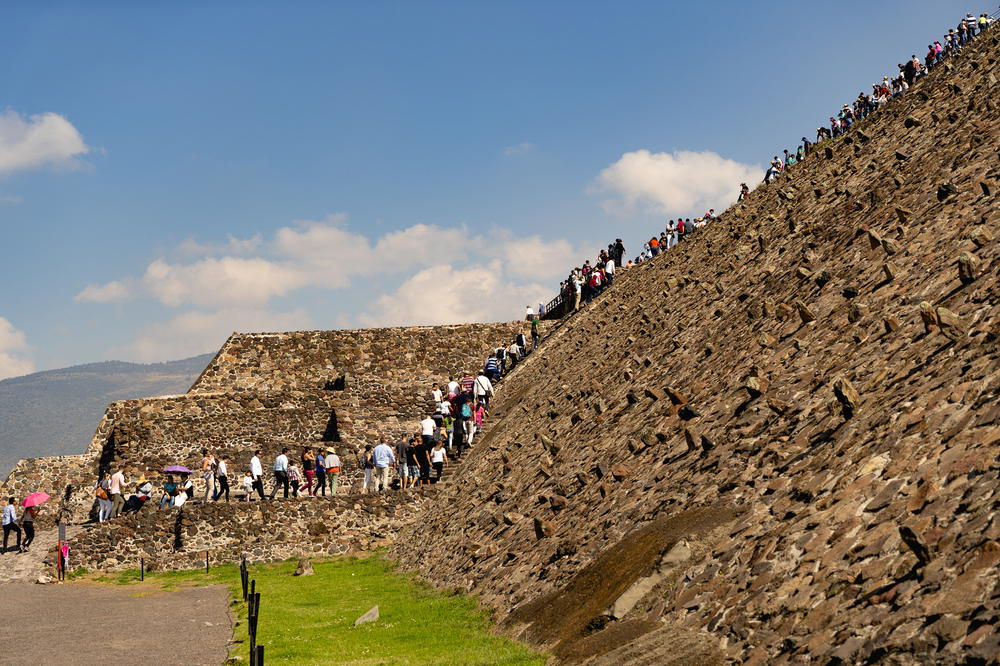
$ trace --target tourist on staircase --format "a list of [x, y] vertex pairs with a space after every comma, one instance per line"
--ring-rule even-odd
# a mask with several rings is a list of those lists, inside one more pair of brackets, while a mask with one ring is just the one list
[[306, 448], [303, 452], [301, 458], [301, 466], [305, 476], [305, 488], [308, 495], [313, 497], [313, 483], [315, 475], [315, 456], [310, 448]]
[[95, 486], [95, 494], [98, 504], [98, 522], [102, 523], [106, 521], [111, 517], [112, 505], [110, 493], [110, 482], [108, 472], [101, 472], [98, 480]]

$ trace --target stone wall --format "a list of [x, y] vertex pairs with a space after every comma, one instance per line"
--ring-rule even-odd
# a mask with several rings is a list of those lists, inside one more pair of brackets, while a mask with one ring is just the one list
[[138, 512], [85, 530], [71, 540], [71, 568], [84, 567], [91, 570], [114, 570], [138, 568], [141, 557], [150, 570], [180, 569], [204, 566], [206, 550], [212, 564], [234, 563], [244, 556], [255, 562], [276, 561], [295, 556], [331, 555], [368, 550], [393, 539], [401, 526], [415, 517], [434, 497], [433, 489], [390, 495], [340, 495], [336, 498], [304, 498], [263, 502], [237, 502], [188, 505], [179, 509], [161, 510], [149, 504]]
[[379, 403], [393, 407], [395, 401], [407, 404], [415, 393], [410, 388], [419, 387], [424, 394], [430, 383], [447, 380], [448, 375], [479, 371], [489, 351], [501, 343], [508, 344], [517, 332], [528, 332], [523, 321], [490, 324], [468, 324], [445, 326], [249, 334], [233, 334], [192, 387], [191, 393], [226, 391], [316, 390], [337, 383], [343, 376], [345, 384], [365, 396], [384, 391], [386, 397], [377, 399]]

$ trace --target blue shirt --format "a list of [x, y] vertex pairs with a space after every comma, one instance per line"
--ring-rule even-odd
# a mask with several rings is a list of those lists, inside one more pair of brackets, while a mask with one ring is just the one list
[[16, 508], [12, 505], [8, 504], [4, 509], [3, 514], [2, 525], [6, 525], [14, 523], [17, 521]]
[[394, 464], [396, 459], [391, 447], [384, 443], [380, 443], [373, 451], [373, 455], [375, 466], [379, 468], [389, 467], [390, 465]]
[[288, 472], [288, 459], [286, 455], [280, 454], [276, 459], [273, 467], [274, 471]]

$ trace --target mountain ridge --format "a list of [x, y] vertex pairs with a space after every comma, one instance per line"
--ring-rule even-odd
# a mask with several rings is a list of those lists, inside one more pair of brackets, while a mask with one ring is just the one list
[[215, 355], [210, 353], [173, 361], [146, 364], [112, 360], [41, 371], [0, 381], [0, 479], [20, 458], [75, 454], [85, 450], [107, 404], [117, 400], [184, 393]]

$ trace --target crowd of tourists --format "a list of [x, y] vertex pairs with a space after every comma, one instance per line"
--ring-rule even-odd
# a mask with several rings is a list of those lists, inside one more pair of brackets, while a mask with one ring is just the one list
[[[432, 408], [413, 434], [402, 436], [394, 444], [385, 439], [374, 445], [368, 443], [355, 452], [355, 461], [362, 474], [360, 492], [387, 490], [391, 487], [403, 489], [439, 482], [447, 462], [460, 458], [485, 426], [490, 402], [497, 383], [540, 344], [540, 321], [528, 305], [526, 315], [530, 328], [530, 343], [526, 333], [518, 333], [494, 349], [485, 360], [480, 371], [459, 377], [451, 376], [446, 384], [432, 385], [429, 396]], [[217, 456], [207, 448], [202, 449], [200, 468], [193, 470], [177, 465], [164, 469], [160, 486], [159, 509], [182, 507], [189, 502], [270, 501], [277, 497], [331, 497], [337, 494], [343, 465], [338, 453], [334, 448], [306, 446], [294, 453], [290, 447], [283, 447], [271, 462], [269, 476], [266, 472], [261, 449], [254, 450], [242, 472], [231, 472], [229, 454], [221, 453]], [[156, 494], [152, 483], [142, 474], [134, 483], [128, 479], [124, 467], [117, 467], [113, 473], [102, 473], [94, 486], [98, 523], [138, 510]], [[8, 514], [4, 513], [4, 537], [17, 526], [8, 529]], [[196, 490], [195, 476], [203, 482]], [[127, 492], [134, 485], [134, 493]]]
[[[897, 64], [898, 72], [873, 85], [871, 94], [860, 93], [853, 103], [843, 105], [836, 115], [829, 118], [829, 126], [817, 127], [815, 143], [802, 136], [801, 143], [792, 151], [786, 149], [772, 159], [764, 177], [765, 184], [795, 165], [807, 159], [819, 144], [838, 137], [855, 124], [871, 115], [891, 99], [904, 93], [921, 77], [952, 55], [959, 52], [969, 41], [989, 28], [996, 20], [985, 12], [977, 16], [967, 12], [957, 26], [929, 45], [922, 62], [916, 55], [912, 55], [905, 64]], [[616, 272], [627, 269], [666, 252], [717, 218], [715, 210], [710, 208], [702, 217], [669, 219], [663, 231], [644, 242], [641, 252], [633, 259], [625, 260], [625, 250], [621, 238], [599, 252], [594, 263], [589, 260], [571, 270], [567, 278], [560, 283], [560, 298], [563, 315], [572, 313], [601, 295], [614, 281]], [[745, 183], [741, 183], [737, 201], [742, 200], [750, 194], [751, 188]]]
[[[995, 19], [986, 12], [976, 16], [968, 12], [959, 22], [956, 28], [949, 29], [942, 37], [927, 46], [927, 51], [922, 59], [913, 53], [904, 63], [897, 64], [897, 71], [872, 84], [870, 94], [863, 91], [849, 104], [845, 104], [825, 123], [816, 129], [815, 144], [804, 137], [794, 151], [784, 150], [782, 156], [774, 155], [764, 177], [765, 183], [777, 177], [787, 169], [804, 160], [813, 152], [815, 145], [841, 136], [855, 124], [875, 113], [890, 100], [907, 92], [917, 81], [943, 62], [947, 58], [957, 53], [974, 38], [988, 29]], [[739, 199], [745, 197], [750, 191], [743, 183]]]

